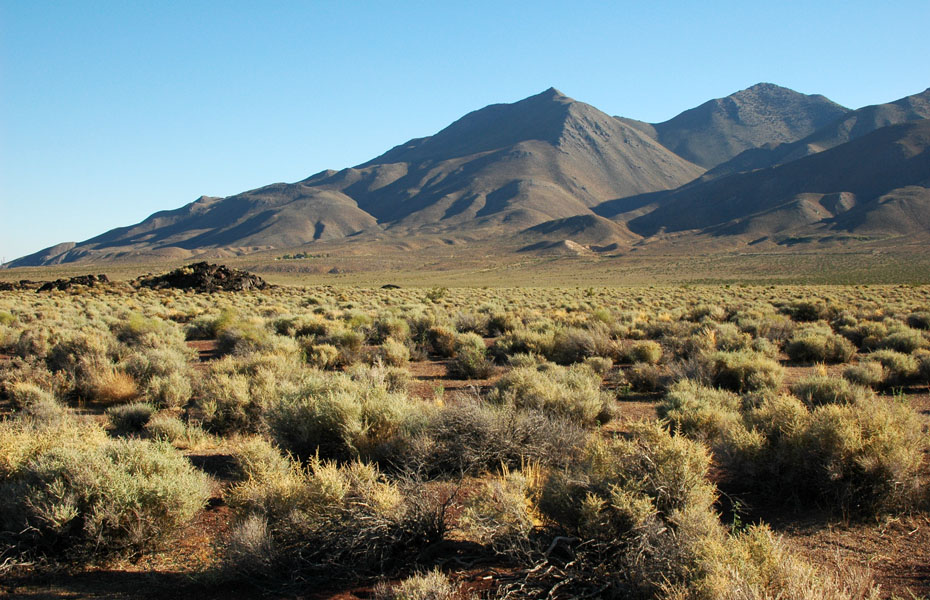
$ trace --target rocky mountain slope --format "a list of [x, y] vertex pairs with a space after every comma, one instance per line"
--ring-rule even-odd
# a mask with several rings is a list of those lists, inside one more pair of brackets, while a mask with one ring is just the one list
[[609, 116], [552, 88], [515, 103], [491, 105], [468, 114], [434, 135], [408, 141], [363, 164], [338, 171], [326, 170], [294, 184], [278, 183], [225, 198], [203, 197], [179, 209], [160, 212], [133, 226], [115, 229], [84, 242], [60, 244], [7, 264], [28, 266], [78, 261], [222, 256], [345, 240], [376, 245], [398, 241], [416, 248], [422, 239], [449, 244], [496, 240], [526, 251], [604, 252], [622, 250], [647, 240], [686, 244], [689, 235], [754, 245], [761, 240], [868, 239], [930, 233], [930, 156], [927, 149], [930, 90], [895, 102], [851, 111], [821, 96], [809, 96], [770, 84], [761, 84], [706, 103], [658, 125]]
[[716, 235], [744, 235], [751, 242], [769, 236], [784, 238], [806, 234], [886, 237], [930, 232], [930, 120], [920, 120], [881, 128], [834, 148], [781, 165], [692, 184], [675, 190], [601, 205], [597, 212], [626, 224], [632, 232], [644, 237], [675, 232], [691, 231]]
[[727, 161], [748, 149], [796, 141], [847, 114], [849, 110], [820, 95], [806, 95], [770, 83], [761, 83], [725, 97], [711, 100], [695, 108], [686, 111], [665, 122], [654, 124], [641, 123], [637, 125], [624, 118], [620, 120], [636, 126], [674, 152], [693, 163], [710, 168]]

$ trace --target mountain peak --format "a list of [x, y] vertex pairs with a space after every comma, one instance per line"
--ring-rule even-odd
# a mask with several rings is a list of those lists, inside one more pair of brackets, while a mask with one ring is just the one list
[[713, 99], [655, 126], [658, 138], [661, 143], [683, 157], [706, 168], [711, 168], [728, 160], [746, 150], [769, 144], [791, 143], [851, 112], [821, 95], [808, 95], [774, 84], [762, 82], [722, 98]]
[[555, 87], [550, 87], [536, 96], [536, 97], [545, 98], [569, 98]]

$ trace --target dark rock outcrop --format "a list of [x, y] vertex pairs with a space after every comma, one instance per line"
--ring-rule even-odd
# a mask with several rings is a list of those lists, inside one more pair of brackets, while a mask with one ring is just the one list
[[206, 262], [201, 262], [183, 267], [162, 275], [141, 277], [133, 281], [133, 286], [157, 289], [164, 289], [168, 288], [194, 291], [204, 293], [219, 291], [239, 291], [262, 290], [272, 287], [260, 277], [242, 270], [232, 269], [224, 265], [210, 264]]

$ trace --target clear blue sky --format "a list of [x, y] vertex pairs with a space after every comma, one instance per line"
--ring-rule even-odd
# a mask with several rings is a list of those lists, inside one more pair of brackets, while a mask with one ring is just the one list
[[324, 1], [312, 2], [82, 1], [0, 0], [0, 255], [8, 260], [62, 241], [80, 241], [117, 226], [133, 224], [158, 210], [180, 207], [201, 195], [225, 196], [277, 181], [295, 181], [326, 168], [341, 168], [361, 163], [408, 139], [432, 134], [467, 112], [492, 103], [515, 101], [553, 86], [608, 113], [657, 122], [709, 100], [766, 80], [806, 93], [820, 93], [851, 108], [897, 99], [930, 87], [930, 4], [927, 0], [875, 1], [689, 2], [484, 2]]

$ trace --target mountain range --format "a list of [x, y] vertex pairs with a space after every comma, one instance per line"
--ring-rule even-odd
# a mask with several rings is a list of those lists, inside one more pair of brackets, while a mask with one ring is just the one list
[[110, 231], [80, 243], [62, 243], [14, 261], [6, 266], [33, 266], [81, 261], [235, 255], [353, 240], [376, 245], [391, 240], [437, 239], [454, 244], [507, 239], [527, 251], [566, 247], [595, 252], [614, 252], [651, 243], [684, 244], [698, 238], [732, 246], [768, 247], [829, 241], [848, 243], [930, 234], [930, 90], [891, 103], [850, 110], [820, 95], [806, 95], [765, 82], [689, 110], [665, 122], [652, 124], [607, 114], [590, 105], [569, 98], [554, 88], [512, 104], [495, 104], [467, 114], [433, 136], [408, 141], [363, 164], [338, 171], [326, 170], [295, 183], [277, 183], [225, 198], [203, 197], [178, 209], [155, 213], [140, 223]]

